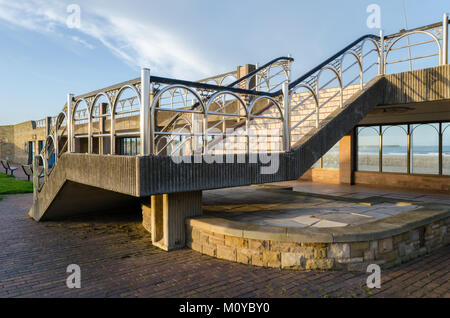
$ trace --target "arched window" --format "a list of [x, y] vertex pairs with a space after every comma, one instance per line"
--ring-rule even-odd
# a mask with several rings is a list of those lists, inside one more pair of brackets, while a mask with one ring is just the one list
[[407, 145], [407, 135], [408, 129], [407, 125], [400, 125], [396, 126], [382, 126], [382, 172], [390, 172], [407, 173], [407, 162], [408, 158], [407, 153], [408, 152]]
[[379, 171], [379, 126], [372, 126], [370, 127], [359, 127], [357, 133], [357, 170], [362, 171]]
[[416, 124], [411, 126], [411, 173], [418, 174], [439, 174], [439, 124]]
[[442, 174], [445, 175], [450, 175], [450, 122], [446, 122], [448, 123], [442, 123]]

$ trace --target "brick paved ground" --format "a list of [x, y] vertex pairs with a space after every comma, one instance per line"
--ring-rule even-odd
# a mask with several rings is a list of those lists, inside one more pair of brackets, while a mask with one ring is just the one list
[[[287, 297], [364, 297], [368, 296], [385, 297], [450, 297], [450, 245], [422, 259], [382, 272], [382, 289], [369, 291], [364, 287], [367, 276], [363, 273], [335, 272], [300, 272], [252, 267], [215, 259], [187, 249], [168, 253], [152, 247], [149, 237], [141, 225], [139, 215], [117, 214], [113, 216], [81, 217], [61, 222], [36, 223], [26, 216], [32, 200], [32, 194], [7, 196], [0, 203], [0, 297], [51, 297], [55, 296], [74, 297], [84, 296], [89, 297], [121, 296], [132, 297]], [[72, 263], [80, 264], [82, 272], [82, 288], [77, 290], [65, 288], [66, 266]]]

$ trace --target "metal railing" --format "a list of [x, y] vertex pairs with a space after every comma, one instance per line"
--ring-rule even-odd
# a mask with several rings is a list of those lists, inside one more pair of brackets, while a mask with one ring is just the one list
[[[442, 22], [386, 36], [367, 35], [358, 39], [307, 73], [291, 82], [290, 63], [294, 60], [290, 57], [283, 57], [273, 60], [226, 86], [222, 85], [228, 77], [238, 76], [235, 71], [195, 82], [152, 76], [149, 69], [143, 69], [139, 78], [76, 97], [69, 93], [65, 109], [56, 119], [54, 133], [48, 137], [42, 155], [46, 176], [51, 172], [48, 162], [55, 152], [55, 162], [64, 151], [75, 152], [75, 139], [88, 138], [87, 153], [93, 153], [93, 138], [109, 138], [109, 154], [116, 154], [115, 144], [118, 137], [133, 136], [140, 137], [140, 155], [162, 155], [207, 154], [229, 138], [241, 137], [243, 148], [228, 151], [248, 153], [252, 151], [252, 140], [260, 135], [258, 129], [252, 130], [252, 125], [276, 127], [280, 133], [273, 136], [282, 140], [282, 151], [290, 151], [292, 145], [311, 130], [319, 128], [324, 119], [334, 110], [345, 107], [346, 99], [364, 89], [367, 83], [375, 77], [391, 71], [395, 73], [412, 70], [421, 66], [414, 61], [429, 60], [429, 66], [448, 64], [448, 18], [446, 13]], [[117, 129], [120, 119], [129, 116], [134, 116], [138, 129]], [[414, 51], [415, 55], [395, 57], [396, 53], [406, 49]], [[87, 134], [79, 131], [87, 125]], [[390, 65], [397, 65], [393, 70], [386, 70]], [[61, 138], [67, 138], [65, 144]]]

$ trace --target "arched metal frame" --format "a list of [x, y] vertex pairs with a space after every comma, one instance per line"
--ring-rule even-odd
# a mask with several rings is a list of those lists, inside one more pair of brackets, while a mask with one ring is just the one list
[[[39, 184], [41, 178], [38, 177], [37, 179], [38, 183], [38, 190], [40, 191], [42, 187], [46, 182], [48, 177], [46, 171], [47, 171], [47, 167], [46, 169], [48, 163], [47, 163], [43, 154], [41, 153], [37, 155], [37, 157], [39, 157], [43, 164], [42, 170], [34, 172], [33, 170], [33, 173], [36, 173], [39, 177], [43, 171], [44, 175], [44, 179], [42, 184]], [[39, 164], [35, 165], [39, 168]], [[35, 158], [34, 160], [36, 160], [36, 157]]]
[[371, 126], [366, 126], [368, 127], [360, 127], [360, 130], [358, 132], [358, 136], [360, 132], [365, 130], [367, 129], [371, 129], [375, 131], [378, 136], [380, 135], [380, 131]]
[[[360, 58], [363, 75], [363, 80], [364, 78], [364, 73], [371, 69], [374, 65], [378, 65], [378, 74], [382, 74], [381, 63], [381, 58], [380, 41], [377, 41], [372, 38], [365, 38], [360, 44]], [[374, 49], [377, 55], [377, 61], [370, 65], [365, 69], [363, 68], [366, 66], [365, 59], [373, 50], [368, 50], [370, 51], [365, 54], [364, 53], [364, 48], [366, 44], [367, 43], [371, 43], [374, 47]]]
[[[269, 65], [252, 76], [246, 79], [245, 86], [246, 89], [258, 91], [262, 91], [262, 87], [261, 82], [263, 80], [267, 88], [266, 92], [270, 92], [279, 87], [286, 81], [289, 81], [290, 75], [290, 61], [281, 60], [276, 62]], [[284, 73], [285, 79], [279, 83], [275, 83], [272, 87], [270, 81], [272, 78], [277, 76], [282, 73]], [[282, 69], [276, 73], [272, 76], [270, 71], [277, 68]], [[251, 79], [255, 79], [255, 87], [250, 87]]]
[[229, 74], [221, 78], [219, 82], [217, 82], [217, 85], [222, 86], [224, 85], [224, 82], [226, 78], [232, 78], [233, 80], [237, 80], [236, 76], [231, 74]]
[[[284, 119], [282, 108], [279, 103], [275, 98], [267, 96], [259, 96], [253, 100], [250, 104], [248, 108], [247, 126], [248, 142], [248, 152], [250, 152], [250, 139], [253, 135], [250, 135], [251, 131], [250, 127], [253, 120], [257, 119], [266, 120], [279, 120], [280, 124], [281, 135], [277, 137], [283, 137], [283, 132], [286, 128], [285, 125], [287, 124]], [[279, 117], [267, 116], [260, 114], [253, 114], [253, 110], [255, 106], [258, 102], [262, 101], [267, 100], [268, 102], [273, 104], [279, 115]], [[260, 137], [257, 134], [256, 137]], [[274, 136], [273, 134], [270, 136]]]
[[423, 34], [428, 36], [432, 38], [437, 45], [438, 47], [439, 55], [439, 65], [441, 65], [443, 58], [442, 46], [439, 39], [433, 34], [430, 32], [421, 30], [417, 30], [415, 31], [407, 32], [398, 37], [390, 43], [386, 51], [384, 58], [384, 69], [386, 69], [388, 56], [392, 49], [394, 45], [402, 39], [409, 36], [417, 34]]
[[383, 129], [381, 133], [383, 134], [388, 130], [392, 128], [398, 128], [402, 129], [405, 133], [406, 134], [408, 134], [407, 128], [406, 130], [403, 126], [402, 128], [402, 125], [390, 125], [388, 126], [387, 126]]
[[450, 128], [450, 122], [449, 124], [448, 122], [446, 127], [442, 129], [442, 136], [446, 130], [449, 129], [450, 132], [449, 126]]
[[[52, 171], [54, 166], [55, 165], [53, 165], [51, 169], [50, 170], [48, 162], [51, 158], [51, 155], [55, 155], [55, 160], [54, 164], [57, 164], [56, 163], [57, 158], [56, 153], [56, 142], [54, 136], [50, 134], [46, 138], [45, 142], [40, 154], [39, 154], [43, 161], [45, 181]], [[53, 145], [53, 153], [51, 154], [49, 152], [49, 146], [52, 145], [48, 143], [50, 139]]]
[[[54, 130], [56, 144], [55, 147], [55, 154], [56, 158], [60, 157], [64, 148], [66, 148], [66, 151], [68, 151], [69, 135], [66, 142], [61, 148], [62, 149], [59, 148], [60, 140], [63, 136], [65, 132], [68, 132], [68, 129], [67, 116], [65, 112], [61, 112], [57, 117], [56, 120]], [[60, 133], [59, 131], [61, 127], [65, 119], [66, 121], [66, 126], [62, 132]]]
[[[313, 114], [317, 112], [319, 103], [317, 96], [314, 89], [305, 83], [301, 82], [290, 91], [288, 99], [288, 107], [290, 115], [294, 111], [301, 106], [312, 97], [313, 101], [314, 109], [308, 114], [299, 121], [297, 123], [293, 123], [289, 122], [284, 124], [289, 126], [285, 131], [290, 133], [296, 129], [310, 118]], [[303, 88], [311, 94], [305, 98], [294, 106], [292, 108], [292, 100], [297, 93], [298, 90]], [[289, 144], [293, 141], [289, 139]]]
[[[224, 116], [227, 118], [233, 117], [240, 118], [244, 118], [246, 122], [245, 121], [246, 140], [247, 138], [246, 145], [246, 153], [249, 149], [248, 123], [248, 115], [249, 113], [246, 104], [242, 98], [237, 94], [233, 92], [229, 91], [219, 91], [212, 95], [205, 106], [205, 112], [203, 128], [204, 138], [203, 136], [204, 142], [204, 153], [206, 153], [208, 148], [208, 115]], [[223, 95], [224, 99], [226, 95], [234, 97], [237, 102], [242, 106], [237, 109], [238, 113], [239, 112], [244, 109], [245, 115], [243, 115], [236, 113], [228, 113], [214, 112], [210, 111], [211, 105], [215, 103], [216, 99]], [[223, 131], [222, 138], [227, 137], [227, 133]]]
[[[324, 72], [328, 70], [334, 73], [336, 79], [337, 79], [339, 86], [341, 100], [340, 98], [340, 108], [344, 107], [343, 106], [343, 102], [342, 98], [343, 88], [342, 80], [338, 70], [331, 66], [326, 66], [319, 71], [317, 75], [316, 84], [316, 96], [319, 103], [320, 103], [320, 90], [324, 88], [320, 86], [320, 78]], [[323, 104], [319, 104], [318, 108], [321, 108], [322, 106], [328, 102], [328, 101]], [[328, 85], [328, 82], [327, 84], [324, 85]], [[334, 81], [334, 80], [335, 79], [331, 80]]]
[[[88, 153], [93, 153], [93, 138], [95, 137], [92, 131], [93, 129], [93, 119], [97, 119], [101, 120], [105, 118], [106, 120], [110, 118], [110, 141], [111, 145], [113, 140], [111, 133], [113, 127], [112, 118], [112, 113], [113, 105], [110, 98], [108, 94], [104, 92], [101, 92], [96, 95], [92, 101], [90, 108], [89, 117], [89, 127], [90, 125], [88, 136]], [[94, 115], [95, 108], [97, 103], [102, 97], [106, 98], [108, 106], [108, 111], [103, 114], [99, 108], [99, 115]], [[99, 132], [98, 138], [103, 138], [103, 132]], [[99, 153], [103, 153], [101, 152], [99, 148]], [[100, 141], [99, 146], [100, 148]]]
[[[74, 102], [74, 106], [72, 112], [72, 122], [68, 124], [72, 126], [71, 127], [72, 137], [71, 135], [72, 140], [68, 141], [73, 144], [73, 149], [75, 149], [74, 145], [74, 141], [76, 137], [75, 132], [76, 121], [82, 121], [87, 120], [88, 130], [87, 138], [89, 136], [90, 136], [91, 131], [90, 118], [90, 105], [89, 101], [84, 98], [80, 98]], [[75, 116], [79, 107], [81, 103], [84, 103], [86, 107], [87, 113], [87, 118], [78, 119], [77, 120]]]
[[439, 136], [439, 129], [438, 129], [431, 124], [429, 123], [425, 123], [421, 124], [412, 124], [413, 127], [410, 132], [411, 134], [412, 135], [414, 131], [415, 130], [420, 127], [423, 126], [427, 126], [432, 127], [435, 131], [436, 129], [436, 131]]
[[[155, 130], [156, 126], [155, 119], [155, 112], [159, 111], [182, 112], [196, 114], [200, 114], [206, 117], [205, 106], [201, 97], [195, 90], [185, 85], [179, 84], [173, 84], [165, 87], [156, 94], [151, 104], [150, 109], [149, 115], [150, 119], [150, 154], [156, 154], [155, 136], [161, 134]], [[192, 94], [196, 99], [200, 107], [200, 111], [194, 109], [190, 110], [184, 110], [169, 108], [163, 108], [157, 107], [163, 94], [174, 89], [183, 89]]]
[[[159, 139], [156, 143], [155, 150], [157, 155], [161, 154], [165, 149], [169, 149], [169, 145], [173, 143], [174, 142], [176, 137], [185, 137], [187, 136], [188, 138], [179, 144], [175, 150], [171, 150], [170, 154], [168, 155], [173, 155], [177, 150], [189, 140], [190, 153], [193, 153], [193, 147], [192, 143], [193, 135], [193, 129], [192, 124], [187, 118], [181, 117], [177, 118], [173, 125], [175, 127], [177, 127], [177, 123], [184, 121], [185, 123], [186, 124], [182, 127], [177, 129], [180, 133], [183, 133], [183, 135], [167, 136], [160, 136], [163, 137]], [[159, 144], [162, 140], [166, 140], [166, 145], [161, 148], [160, 150], [159, 145]], [[184, 135], [185, 132], [183, 130], [187, 127], [189, 127], [189, 131], [187, 134], [189, 135]]]
[[116, 115], [132, 113], [136, 112], [137, 114], [139, 111], [139, 117], [141, 116], [140, 109], [131, 109], [127, 111], [117, 112], [117, 106], [123, 93], [128, 90], [131, 90], [132, 93], [135, 94], [138, 101], [138, 105], [141, 105], [141, 96], [139, 91], [135, 85], [128, 85], [128, 84], [121, 87], [116, 94], [113, 102], [111, 114], [110, 137], [111, 142], [110, 147], [110, 153], [115, 156], [116, 152], [116, 134], [115, 127]]
[[342, 89], [343, 92], [347, 87], [351, 85], [355, 79], [351, 80], [345, 87], [344, 84], [344, 73], [352, 67], [355, 65], [351, 64], [347, 69], [343, 70], [344, 64], [344, 60], [346, 56], [351, 56], [355, 59], [357, 64], [359, 68], [360, 88], [362, 90], [364, 85], [363, 76], [363, 69], [362, 62], [360, 58], [355, 52], [351, 51], [348, 51], [344, 53], [340, 59], [340, 62], [339, 73], [343, 88]]

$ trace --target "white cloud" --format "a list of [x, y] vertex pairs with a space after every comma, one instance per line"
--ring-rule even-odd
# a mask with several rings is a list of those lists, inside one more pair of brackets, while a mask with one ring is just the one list
[[92, 49], [96, 48], [93, 45], [77, 36], [72, 36], [71, 38], [72, 40], [81, 44], [87, 48], [92, 50]]
[[[124, 13], [102, 10], [100, 6], [95, 7], [92, 3], [81, 6], [81, 25], [77, 31], [67, 28], [66, 23], [68, 15], [66, 8], [69, 3], [52, 0], [43, 1], [39, 0], [31, 0], [16, 2], [0, 0], [0, 18], [12, 26], [19, 27], [38, 32], [62, 35], [66, 39], [70, 39], [90, 49], [96, 48], [87, 38], [91, 38], [99, 41], [115, 55], [136, 69], [142, 66], [149, 67], [158, 74], [191, 79], [211, 75], [214, 63], [204, 58], [178, 36], [169, 32], [146, 21], [139, 21], [134, 17]], [[79, 34], [73, 36], [74, 32]]]

